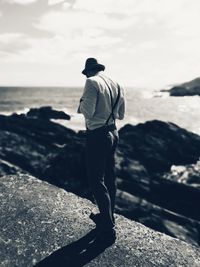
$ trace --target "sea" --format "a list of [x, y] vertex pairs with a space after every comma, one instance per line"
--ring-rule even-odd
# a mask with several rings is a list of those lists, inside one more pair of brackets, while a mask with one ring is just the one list
[[[146, 88], [129, 87], [125, 88], [126, 98], [126, 115], [124, 121], [117, 121], [118, 129], [126, 124], [136, 125], [139, 123], [143, 123], [150, 120], [160, 120], [177, 124], [177, 125], [200, 135], [200, 96], [180, 97], [172, 97], [166, 92], [161, 93], [152, 89]], [[9, 115], [13, 113], [17, 113], [19, 114], [27, 112], [32, 107], [50, 106], [55, 109], [64, 111], [72, 116], [70, 121], [59, 120], [58, 122], [65, 126], [73, 129], [76, 131], [85, 129], [84, 119], [83, 116], [77, 113], [78, 104], [83, 92], [83, 88], [75, 87], [0, 87], [0, 114], [4, 114]]]

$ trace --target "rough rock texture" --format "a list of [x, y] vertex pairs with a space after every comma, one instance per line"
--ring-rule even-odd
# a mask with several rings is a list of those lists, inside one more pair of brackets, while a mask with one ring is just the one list
[[200, 154], [200, 137], [172, 123], [168, 123], [160, 121], [150, 121], [143, 124], [139, 124], [135, 126], [127, 125], [119, 131], [120, 135], [121, 145], [119, 146], [118, 159], [120, 162], [118, 170], [118, 175], [120, 178], [118, 185], [120, 189], [129, 193], [142, 197], [155, 204], [188, 217], [192, 218], [196, 220], [200, 220], [200, 215], [198, 205], [200, 198], [200, 190], [186, 183], [182, 183], [169, 179], [165, 179], [166, 172], [170, 172], [171, 166], [176, 165], [185, 165], [189, 163], [193, 163], [198, 161]]
[[182, 86], [175, 86], [177, 87], [172, 87], [174, 88], [170, 89], [169, 93], [170, 91], [170, 96], [191, 96], [200, 95], [200, 87], [196, 86], [191, 88], [186, 88]]
[[177, 86], [172, 87], [170, 90], [164, 90], [169, 92], [171, 96], [189, 96], [200, 95], [200, 79], [199, 77], [197, 78], [192, 80], [188, 82], [181, 84]]
[[[173, 179], [168, 179], [171, 174], [170, 169], [172, 165], [179, 165], [192, 164], [196, 162], [200, 155], [200, 137], [181, 128], [174, 124], [158, 121], [151, 121], [135, 126], [127, 125], [120, 130], [120, 142], [116, 157], [117, 165], [118, 187], [116, 211], [121, 214], [142, 223], [151, 228], [181, 239], [192, 244], [200, 245], [200, 215], [199, 211], [200, 193], [198, 186], [188, 182], [184, 183]], [[85, 173], [84, 152], [85, 137], [84, 132], [77, 133], [69, 129], [51, 121], [38, 117], [34, 118], [24, 115], [0, 116], [0, 175], [12, 174], [20, 172], [29, 173], [34, 176], [82, 196], [92, 199], [91, 194], [89, 190]], [[198, 183], [198, 179], [194, 180]]]
[[[78, 259], [84, 259], [83, 255], [74, 255], [69, 251], [69, 247], [63, 247], [65, 246], [79, 239], [90, 231], [94, 227], [88, 218], [89, 213], [96, 208], [90, 201], [83, 199], [31, 176], [25, 175], [9, 175], [0, 178], [0, 209], [1, 213], [0, 230], [0, 267], [27, 267], [32, 266], [48, 256], [53, 252], [62, 247], [64, 256], [58, 253], [54, 256], [54, 260], [67, 263], [70, 260], [71, 265], [62, 265], [65, 266], [84, 266], [74, 264]], [[140, 224], [129, 220], [121, 216], [116, 215], [117, 227], [117, 242], [99, 255], [91, 257], [91, 261], [87, 263], [87, 267], [108, 266], [139, 266], [144, 267], [157, 266], [162, 267], [171, 266], [200, 267], [200, 249], [168, 236], [151, 230]]]
[[26, 116], [29, 117], [43, 119], [57, 119], [70, 120], [71, 116], [62, 111], [53, 110], [51, 106], [44, 106], [46, 107], [36, 108], [32, 108], [27, 112]]
[[191, 187], [198, 187], [196, 188], [200, 189], [200, 161], [197, 161], [197, 163], [183, 166], [172, 166], [171, 171], [166, 173], [164, 176], [165, 179], [169, 179], [180, 183], [189, 184], [193, 186]]
[[169, 171], [172, 165], [183, 165], [196, 162], [199, 158], [200, 154], [200, 136], [194, 134], [180, 127], [173, 123], [169, 123], [161, 121], [156, 120], [152, 121], [149, 121], [143, 124], [142, 123], [135, 126], [129, 124], [120, 129], [120, 138], [123, 145], [122, 149], [123, 151], [123, 155], [130, 159], [139, 161], [141, 165], [145, 166], [146, 170], [150, 173], [156, 173], [160, 172]]
[[[15, 115], [8, 116], [0, 115], [0, 159], [20, 168], [42, 179], [45, 179], [52, 183], [66, 188], [70, 190], [74, 189], [75, 192], [81, 192], [81, 189], [84, 184], [82, 181], [82, 177], [84, 177], [84, 171], [82, 166], [84, 165], [83, 154], [84, 141], [72, 130], [48, 120], [43, 120], [43, 118], [30, 118], [26, 116], [13, 114]], [[67, 180], [69, 179], [75, 179], [75, 186]]]

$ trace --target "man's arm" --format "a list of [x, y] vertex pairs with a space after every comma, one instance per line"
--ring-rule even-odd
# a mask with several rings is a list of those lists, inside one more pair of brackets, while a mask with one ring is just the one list
[[125, 102], [123, 101], [119, 108], [118, 113], [119, 117], [118, 118], [119, 120], [123, 120], [124, 119], [125, 111]]
[[93, 116], [95, 111], [97, 99], [97, 91], [93, 83], [90, 79], [87, 79], [86, 81], [83, 95], [80, 101], [80, 104], [78, 109], [78, 113], [82, 113], [86, 119], [91, 119]]
[[118, 110], [118, 118], [119, 120], [123, 120], [124, 119], [126, 106], [125, 101], [124, 90], [121, 90], [122, 96], [121, 102]]

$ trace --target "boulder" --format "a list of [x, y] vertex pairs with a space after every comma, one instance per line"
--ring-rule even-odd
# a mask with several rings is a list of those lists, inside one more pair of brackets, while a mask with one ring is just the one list
[[185, 87], [181, 86], [176, 86], [174, 87], [173, 87], [169, 90], [170, 96], [183, 96], [188, 95], [189, 91], [189, 89], [188, 91]]
[[126, 192], [127, 191], [117, 190], [116, 207], [116, 212], [133, 220], [135, 220], [157, 231], [165, 233], [169, 235], [180, 239], [197, 246], [200, 244], [200, 222], [170, 211], [152, 203], [143, 198]]
[[200, 153], [200, 137], [179, 127], [175, 124], [158, 121], [150, 121], [143, 124], [139, 124], [135, 126], [127, 125], [120, 129], [120, 144], [119, 148], [120, 162], [117, 173], [120, 178], [118, 181], [118, 187], [124, 191], [143, 198], [155, 204], [180, 214], [187, 216], [196, 220], [200, 220], [200, 215], [198, 205], [200, 198], [200, 190], [191, 186], [192, 184], [180, 183], [169, 179], [165, 179], [166, 173], [170, 172], [171, 166], [176, 165], [187, 165], [189, 162], [194, 163], [199, 159]]
[[186, 88], [182, 86], [176, 86], [169, 90], [170, 94], [170, 96], [191, 96], [200, 95], [200, 87], [198, 86], [197, 86], [190, 88]]
[[200, 161], [197, 161], [197, 163], [184, 166], [176, 166], [174, 165], [172, 166], [170, 171], [165, 173], [163, 177], [166, 179], [178, 182], [178, 183], [182, 183], [191, 185], [193, 187], [200, 189]]
[[170, 94], [170, 96], [191, 96], [200, 95], [200, 79], [199, 77], [197, 78], [192, 80], [188, 82], [186, 82], [182, 84], [175, 86], [168, 90], [167, 90]]
[[184, 165], [194, 163], [199, 159], [200, 155], [200, 136], [192, 133], [180, 127], [173, 123], [154, 120], [139, 124], [135, 126], [129, 124], [120, 129], [119, 133], [120, 137], [120, 144], [119, 149], [125, 160], [127, 159], [136, 160], [140, 162], [150, 174], [159, 173], [169, 171], [172, 165]]
[[52, 107], [50, 106], [43, 106], [45, 107], [36, 108], [32, 108], [27, 112], [26, 116], [29, 117], [36, 118], [44, 120], [55, 119], [70, 120], [71, 116], [65, 113], [65, 112], [52, 109]]
[[19, 168], [20, 167], [14, 166], [11, 164], [5, 161], [0, 159], [0, 177], [5, 175], [16, 174], [20, 172], [24, 172]]
[[[1, 127], [0, 132], [0, 159], [8, 162], [14, 166], [20, 167], [23, 170], [34, 175], [35, 176], [65, 188], [77, 188], [77, 184], [82, 187], [84, 171], [80, 168], [81, 164], [83, 165], [84, 142], [83, 137], [79, 137], [74, 131], [63, 126], [48, 120], [41, 120], [37, 118], [32, 118], [17, 114], [9, 116], [0, 115], [0, 123]], [[72, 179], [71, 183], [67, 180]], [[73, 186], [73, 181], [76, 186]]]

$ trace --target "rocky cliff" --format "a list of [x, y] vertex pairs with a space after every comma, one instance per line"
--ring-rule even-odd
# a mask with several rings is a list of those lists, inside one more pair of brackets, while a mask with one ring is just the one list
[[199, 248], [149, 229], [141, 224], [129, 220], [120, 215], [116, 215], [117, 229], [117, 240], [115, 244], [110, 247], [98, 247], [99, 244], [87, 243], [89, 237], [92, 233], [90, 231], [94, 226], [88, 217], [91, 210], [95, 210], [95, 206], [88, 200], [78, 197], [59, 188], [37, 179], [29, 175], [12, 175], [1, 177], [0, 182], [0, 210], [1, 214], [0, 227], [0, 266], [3, 267], [62, 266], [101, 266], [148, 267], [155, 266], [164, 267], [169, 266], [196, 267], [200, 266], [200, 252]]
[[179, 85], [173, 87], [169, 90], [161, 90], [163, 91], [167, 91], [169, 92], [171, 96], [189, 96], [200, 95], [200, 79], [199, 77], [192, 80]]
[[[200, 215], [199, 210], [200, 194], [199, 183], [200, 171], [195, 164], [200, 156], [200, 137], [183, 129], [172, 123], [157, 121], [150, 121], [136, 126], [128, 125], [119, 130], [120, 141], [116, 156], [118, 189], [117, 194], [116, 212], [154, 229], [195, 245], [200, 245]], [[28, 114], [7, 116], [0, 115], [0, 175], [23, 173], [29, 173], [36, 177], [75, 193], [80, 196], [92, 199], [91, 193], [88, 187], [84, 165], [84, 152], [85, 136], [84, 132], [77, 133], [50, 120], [51, 116], [55, 118], [69, 118], [48, 108], [43, 109], [30, 111]], [[190, 179], [179, 179], [171, 170], [175, 165], [190, 166]]]

